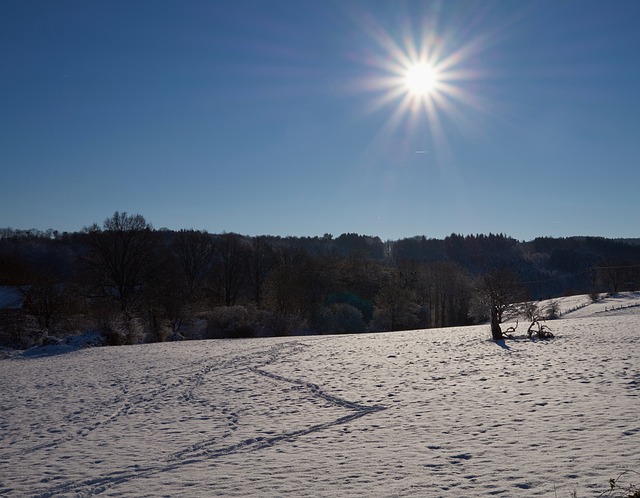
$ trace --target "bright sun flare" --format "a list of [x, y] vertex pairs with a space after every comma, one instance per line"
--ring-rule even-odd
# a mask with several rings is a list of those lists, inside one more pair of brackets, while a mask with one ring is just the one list
[[427, 63], [416, 63], [408, 68], [404, 77], [404, 82], [409, 93], [416, 97], [427, 97], [433, 93], [438, 83], [438, 74], [435, 68], [431, 65]]
[[[482, 86], [481, 56], [488, 45], [494, 42], [492, 34], [480, 33], [476, 36], [465, 28], [461, 32], [457, 23], [447, 24], [435, 14], [426, 13], [421, 17], [400, 19], [398, 26], [391, 26], [391, 30], [387, 32], [387, 26], [371, 16], [362, 24], [373, 42], [362, 55], [362, 61], [373, 70], [366, 72], [357, 88], [374, 93], [367, 110], [371, 112], [390, 111], [382, 125], [382, 131], [391, 135], [401, 132], [405, 138], [413, 135], [434, 148], [437, 155], [452, 153], [447, 140], [448, 131], [453, 127], [444, 127], [445, 120], [464, 131], [474, 126], [477, 113], [487, 111], [481, 94]], [[475, 92], [468, 91], [472, 86]]]

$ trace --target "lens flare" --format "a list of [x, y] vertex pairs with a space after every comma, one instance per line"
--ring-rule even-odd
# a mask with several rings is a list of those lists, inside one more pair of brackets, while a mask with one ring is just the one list
[[480, 69], [485, 51], [494, 43], [497, 32], [473, 30], [455, 20], [440, 17], [440, 12], [432, 12], [420, 19], [415, 16], [408, 16], [393, 25], [382, 25], [374, 15], [360, 16], [358, 21], [367, 36], [362, 59], [368, 69], [355, 86], [354, 90], [369, 92], [366, 111], [372, 114], [388, 113], [381, 132], [390, 135], [428, 129], [429, 136], [425, 138], [425, 146], [431, 144], [437, 150], [448, 153], [452, 150], [447, 140], [452, 134], [459, 131], [473, 135], [483, 128], [478, 126], [480, 114], [490, 114], [492, 107], [488, 101], [483, 99], [481, 89], [482, 81], [492, 77], [487, 67]]
[[437, 88], [439, 77], [437, 69], [429, 63], [417, 63], [407, 68], [404, 80], [407, 89], [413, 96], [420, 97], [427, 97], [433, 93]]

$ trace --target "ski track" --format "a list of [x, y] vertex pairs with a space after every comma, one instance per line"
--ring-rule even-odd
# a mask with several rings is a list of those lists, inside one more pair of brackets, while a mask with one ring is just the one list
[[0, 466], [0, 495], [12, 497], [159, 496], [428, 496], [569, 496], [574, 489], [580, 497], [597, 496], [625, 469], [640, 469], [640, 424], [636, 415], [640, 400], [640, 315], [636, 307], [609, 313], [548, 322], [557, 338], [552, 341], [530, 341], [522, 336], [501, 346], [487, 339], [486, 327], [340, 336], [234, 341], [210, 341], [82, 350], [58, 356], [0, 360]]

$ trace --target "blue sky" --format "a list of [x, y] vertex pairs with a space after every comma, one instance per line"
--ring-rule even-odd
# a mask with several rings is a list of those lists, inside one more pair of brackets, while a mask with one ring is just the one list
[[[417, 235], [440, 238], [452, 233], [504, 233], [525, 241], [538, 236], [593, 235], [611, 237], [639, 237], [640, 135], [640, 3], [631, 1], [437, 2], [287, 0], [251, 1], [6, 1], [0, 2], [0, 227], [76, 230], [109, 217], [116, 210], [142, 214], [157, 228], [191, 228], [256, 235], [316, 235], [354, 232], [395, 239]], [[422, 53], [439, 72], [439, 86], [429, 95], [413, 96], [405, 86], [403, 70]]]

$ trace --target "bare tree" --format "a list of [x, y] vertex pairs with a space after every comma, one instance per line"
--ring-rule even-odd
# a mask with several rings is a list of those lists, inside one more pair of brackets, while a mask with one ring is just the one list
[[603, 266], [595, 268], [596, 274], [596, 280], [598, 287], [606, 289], [612, 294], [616, 294], [626, 289], [631, 291], [635, 286], [635, 282], [638, 277], [638, 269], [640, 265], [629, 262], [629, 264]]
[[516, 275], [510, 270], [503, 269], [490, 272], [479, 279], [477, 286], [477, 292], [479, 293], [480, 301], [485, 303], [489, 309], [492, 337], [495, 340], [502, 340], [504, 337], [500, 325], [505, 311], [513, 304], [522, 299], [523, 295], [523, 290], [517, 279]]
[[374, 314], [375, 328], [383, 330], [388, 330], [392, 331], [397, 330], [409, 329], [417, 326], [419, 321], [418, 316], [419, 307], [416, 303], [416, 297], [415, 292], [406, 286], [397, 275], [390, 275], [387, 284], [381, 288], [375, 300], [376, 308]]
[[226, 233], [219, 236], [216, 246], [219, 262], [219, 266], [218, 277], [225, 306], [231, 306], [235, 305], [240, 292], [246, 281], [246, 268], [248, 253], [248, 246], [245, 238], [235, 233]]
[[115, 302], [128, 320], [131, 318], [143, 290], [145, 281], [153, 267], [157, 238], [151, 226], [140, 214], [130, 215], [116, 211], [113, 216], [105, 220], [102, 229], [96, 224], [86, 229], [89, 241], [90, 251], [86, 261], [97, 280], [99, 295]]
[[213, 266], [215, 254], [215, 248], [212, 236], [206, 232], [190, 230], [181, 230], [177, 235], [172, 245], [171, 250], [172, 254], [176, 257], [179, 267], [184, 279], [187, 293], [189, 297], [193, 297], [196, 293], [204, 288]]
[[304, 320], [310, 320], [322, 307], [332, 289], [336, 288], [338, 280], [337, 270], [331, 258], [313, 257], [308, 255], [299, 257], [294, 254], [283, 254], [278, 265], [271, 271], [265, 283], [265, 306], [276, 313], [282, 315], [296, 315]]
[[265, 237], [255, 237], [250, 241], [250, 245], [248, 257], [248, 268], [249, 280], [253, 290], [256, 306], [260, 307], [262, 303], [263, 287], [266, 280], [270, 272], [273, 268], [275, 264], [275, 253]]
[[423, 265], [419, 272], [417, 287], [421, 303], [429, 309], [431, 327], [441, 327], [464, 324], [468, 317], [468, 312], [471, 289], [470, 279], [458, 265], [452, 262], [445, 261]]
[[36, 321], [41, 334], [46, 337], [50, 332], [59, 319], [62, 311], [64, 300], [63, 285], [57, 281], [55, 274], [43, 272], [35, 276], [32, 280], [30, 285], [26, 287], [18, 287], [24, 297], [24, 308]]
[[299, 281], [294, 265], [283, 263], [274, 268], [265, 282], [265, 303], [268, 309], [280, 315], [301, 314], [301, 304], [298, 302], [301, 295], [301, 290], [299, 287]]

